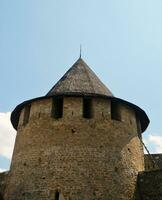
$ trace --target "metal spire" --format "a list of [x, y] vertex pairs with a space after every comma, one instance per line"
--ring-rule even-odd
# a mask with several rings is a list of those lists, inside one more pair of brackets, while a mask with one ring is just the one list
[[80, 57], [78, 58], [82, 58], [82, 45], [80, 43]]

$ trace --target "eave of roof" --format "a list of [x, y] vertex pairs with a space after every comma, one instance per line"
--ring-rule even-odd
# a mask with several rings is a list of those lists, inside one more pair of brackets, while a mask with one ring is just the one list
[[68, 96], [81, 97], [87, 96], [95, 98], [102, 98], [111, 99], [118, 102], [125, 104], [133, 108], [139, 116], [141, 123], [142, 132], [144, 132], [149, 124], [149, 120], [146, 114], [142, 109], [135, 105], [131, 103], [118, 98], [114, 97], [110, 90], [104, 85], [96, 75], [89, 67], [84, 61], [82, 58], [79, 58], [74, 64], [65, 74], [52, 88], [47, 94], [48, 95], [29, 100], [22, 103], [15, 108], [11, 115], [11, 122], [14, 128], [17, 130], [18, 123], [20, 114], [22, 109], [28, 104], [30, 104], [35, 101], [43, 99], [47, 99], [55, 96], [59, 96], [68, 97]]
[[143, 110], [139, 107], [136, 105], [122, 99], [114, 97], [115, 96], [108, 96], [99, 94], [85, 93], [87, 94], [77, 93], [57, 93], [57, 94], [49, 96], [44, 96], [36, 98], [26, 101], [25, 101], [17, 106], [14, 110], [11, 115], [11, 122], [14, 128], [17, 130], [17, 128], [21, 111], [26, 105], [31, 104], [31, 103], [39, 100], [51, 98], [55, 96], [69, 97], [73, 96], [74, 97], [82, 97], [87, 96], [95, 98], [101, 98], [108, 99], [124, 104], [129, 106], [134, 109], [138, 116], [139, 116], [141, 123], [141, 129], [143, 133], [147, 128], [150, 122], [150, 121], [147, 115], [144, 110]]

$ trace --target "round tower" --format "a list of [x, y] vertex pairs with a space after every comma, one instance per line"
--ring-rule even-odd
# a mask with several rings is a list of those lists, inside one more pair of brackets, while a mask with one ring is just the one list
[[141, 143], [141, 133], [145, 131], [150, 121], [144, 111], [135, 105], [121, 99], [115, 97], [97, 77], [84, 61], [80, 58], [50, 91], [45, 96], [30, 100], [18, 105], [12, 113], [11, 121], [17, 132], [16, 140], [8, 183], [5, 193], [5, 200], [48, 200], [119, 200], [133, 200], [138, 172], [144, 170], [144, 155]]

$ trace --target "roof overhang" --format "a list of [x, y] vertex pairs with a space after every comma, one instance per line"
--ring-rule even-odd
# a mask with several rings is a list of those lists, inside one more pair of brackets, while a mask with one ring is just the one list
[[60, 96], [63, 97], [89, 97], [98, 98], [109, 99], [119, 103], [125, 104], [125, 105], [129, 106], [134, 109], [138, 116], [140, 120], [141, 124], [141, 129], [143, 133], [147, 128], [150, 122], [150, 121], [147, 115], [144, 110], [143, 110], [139, 107], [136, 105], [122, 99], [111, 96], [109, 96], [98, 94], [91, 94], [87, 93], [83, 94], [79, 93], [56, 93], [55, 95], [49, 96], [44, 96], [40, 97], [25, 101], [17, 106], [13, 111], [11, 115], [11, 122], [14, 128], [17, 130], [19, 119], [22, 109], [27, 105], [39, 100], [48, 99], [52, 97]]

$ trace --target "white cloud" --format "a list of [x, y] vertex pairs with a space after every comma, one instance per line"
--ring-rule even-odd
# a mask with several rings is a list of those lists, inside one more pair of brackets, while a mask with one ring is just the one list
[[0, 168], [0, 173], [3, 172], [7, 171], [7, 169], [4, 169]]
[[147, 142], [153, 144], [155, 149], [155, 153], [162, 153], [162, 136], [155, 135], [151, 135], [151, 133], [148, 137], [148, 138]]
[[9, 159], [11, 159], [13, 151], [14, 145], [16, 134], [15, 135], [16, 131], [13, 128], [10, 121], [10, 117], [11, 113], [9, 112], [5, 113], [0, 113], [0, 155], [1, 155]]

